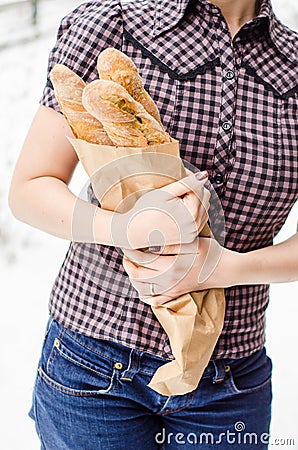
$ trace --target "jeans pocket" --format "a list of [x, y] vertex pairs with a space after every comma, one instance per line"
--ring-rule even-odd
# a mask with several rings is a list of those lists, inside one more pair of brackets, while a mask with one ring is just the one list
[[251, 357], [246, 358], [239, 364], [234, 367], [231, 365], [227, 381], [229, 388], [233, 393], [244, 394], [255, 393], [271, 387], [272, 363], [270, 358], [266, 355], [265, 350]]
[[111, 392], [117, 386], [116, 379], [119, 371], [115, 368], [112, 360], [105, 356], [93, 352], [72, 339], [70, 335], [66, 334], [62, 328], [56, 326], [48, 336], [46, 344], [44, 347], [41, 363], [38, 369], [39, 376], [47, 385], [67, 395], [78, 396], [92, 396]]
[[[28, 415], [31, 419], [35, 421], [37, 432], [39, 436], [39, 432], [38, 425], [36, 419], [36, 393], [35, 395], [36, 388], [36, 384], [38, 377], [38, 373], [37, 375], [34, 382], [32, 397], [32, 404], [30, 409], [28, 413]], [[49, 316], [46, 326], [42, 343], [41, 352], [41, 357], [40, 357], [38, 365], [41, 366], [42, 362], [42, 356], [44, 352], [47, 343], [47, 339], [54, 321], [52, 317], [53, 316]]]
[[256, 385], [245, 388], [238, 388], [237, 385], [237, 380], [235, 380], [232, 373], [231, 372], [228, 382], [229, 386], [233, 393], [243, 394], [256, 393], [261, 391], [271, 386], [271, 375], [264, 381]]

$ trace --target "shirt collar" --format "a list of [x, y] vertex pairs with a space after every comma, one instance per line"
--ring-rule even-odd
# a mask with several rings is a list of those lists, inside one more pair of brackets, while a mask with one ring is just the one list
[[[155, 13], [154, 36], [156, 37], [172, 28], [182, 19], [186, 12], [188, 6], [194, 5], [205, 12], [211, 15], [219, 15], [219, 9], [207, 0], [155, 0]], [[273, 11], [272, 7], [271, 0], [260, 0], [260, 8], [258, 16], [250, 21], [256, 23], [269, 24], [269, 34], [272, 41], [276, 48], [285, 56], [292, 61], [296, 61], [296, 50], [293, 41], [294, 37], [289, 29], [279, 21]], [[289, 33], [284, 34], [286, 29]]]

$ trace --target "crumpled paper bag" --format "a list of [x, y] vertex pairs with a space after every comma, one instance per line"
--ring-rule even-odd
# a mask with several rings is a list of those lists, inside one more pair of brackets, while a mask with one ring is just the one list
[[[198, 385], [204, 370], [210, 359], [223, 326], [225, 309], [225, 298], [223, 289], [211, 289], [191, 293], [183, 295], [160, 306], [151, 306], [152, 310], [155, 315], [168, 335], [173, 355], [175, 359], [159, 367], [152, 378], [148, 386], [162, 395], [182, 395], [196, 389]], [[162, 187], [186, 176], [185, 169], [179, 156], [179, 144], [176, 140], [170, 143], [140, 148], [116, 147], [92, 144], [82, 140], [69, 138], [82, 164], [90, 178], [94, 192], [103, 209], [125, 212], [131, 208], [139, 197], [150, 190]], [[210, 231], [207, 224], [199, 235], [210, 237]]]

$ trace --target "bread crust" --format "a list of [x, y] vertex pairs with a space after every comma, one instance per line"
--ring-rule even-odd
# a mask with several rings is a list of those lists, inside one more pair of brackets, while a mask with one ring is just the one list
[[95, 80], [84, 88], [82, 100], [83, 105], [87, 111], [101, 121], [110, 138], [115, 144], [119, 146], [140, 147], [150, 145], [162, 144], [167, 142], [171, 142], [171, 138], [163, 129], [160, 123], [153, 118], [144, 108], [141, 104], [135, 101], [129, 94], [124, 87], [112, 81], [102, 80]]
[[50, 74], [50, 78], [54, 88], [54, 92], [58, 102], [61, 111], [64, 115], [75, 137], [85, 140], [91, 143], [107, 145], [113, 145], [106, 132], [101, 122], [87, 112], [82, 103], [82, 97], [83, 91], [86, 85], [84, 81], [75, 73], [66, 66], [61, 64], [55, 65]]
[[107, 48], [100, 53], [97, 62], [97, 68], [100, 79], [105, 80], [113, 81], [123, 86], [132, 97], [138, 102], [142, 104], [146, 111], [161, 124], [162, 124], [158, 109], [155, 103], [143, 86], [142, 80], [134, 63], [128, 56], [114, 48]]

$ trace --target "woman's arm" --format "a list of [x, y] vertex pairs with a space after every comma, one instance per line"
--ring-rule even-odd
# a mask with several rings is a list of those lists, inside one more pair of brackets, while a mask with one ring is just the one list
[[231, 285], [242, 284], [263, 284], [289, 282], [298, 280], [298, 233], [297, 233], [285, 241], [274, 245], [242, 254], [230, 255], [231, 263], [233, 269], [230, 282]]
[[26, 223], [58, 237], [79, 242], [91, 242], [122, 247], [134, 248], [149, 247], [151, 237], [157, 229], [162, 242], [155, 242], [156, 245], [193, 241], [206, 221], [210, 193], [204, 188], [207, 174], [192, 175], [163, 188], [154, 190], [142, 196], [131, 211], [125, 214], [111, 212], [79, 199], [69, 190], [68, 186], [78, 161], [77, 155], [66, 137], [73, 135], [62, 115], [50, 108], [41, 106], [38, 110], [25, 141], [13, 175], [9, 196], [9, 205], [15, 217]]
[[71, 131], [62, 115], [51, 108], [40, 106], [33, 121], [25, 141], [14, 171], [9, 194], [9, 205], [16, 218], [43, 231], [64, 239], [72, 240], [74, 226], [73, 219], [74, 211], [82, 211], [81, 217], [94, 219], [94, 229], [90, 234], [90, 221], [82, 220], [81, 226], [75, 226], [75, 241], [94, 241], [105, 244], [111, 244], [110, 225], [112, 218], [112, 213], [101, 209], [96, 206], [80, 200], [69, 190], [68, 186], [78, 161], [76, 154], [66, 136], [73, 136]]
[[[296, 234], [284, 242], [264, 248], [244, 253], [240, 253], [223, 248], [213, 239], [201, 238], [195, 243], [179, 246], [167, 246], [160, 255], [135, 251], [126, 251], [123, 263], [132, 283], [139, 293], [140, 298], [148, 304], [158, 305], [188, 292], [212, 288], [230, 287], [236, 285], [245, 285], [278, 283], [298, 280], [298, 232]], [[155, 285], [153, 291], [161, 295], [149, 296], [152, 291], [151, 284]]]

